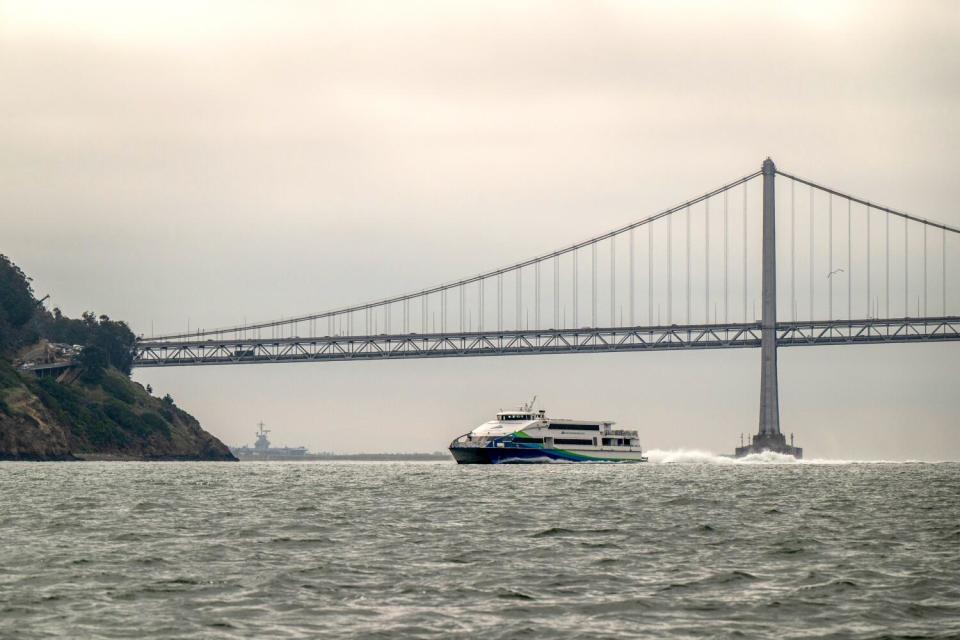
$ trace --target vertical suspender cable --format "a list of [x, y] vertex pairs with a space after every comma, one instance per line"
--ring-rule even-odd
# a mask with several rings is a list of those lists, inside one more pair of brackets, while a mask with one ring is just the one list
[[573, 284], [572, 317], [573, 328], [578, 328], [578, 267], [578, 256], [579, 250], [573, 250], [573, 257], [572, 266]]
[[704, 324], [710, 324], [709, 314], [710, 300], [709, 290], [710, 286], [709, 253], [709, 198], [705, 202], [705, 258], [704, 262], [705, 270], [705, 306], [704, 310], [705, 318]]
[[535, 299], [535, 328], [539, 330], [540, 326], [540, 300], [541, 296], [540, 289], [540, 282], [541, 262], [537, 262], [535, 265], [535, 288], [536, 292]]
[[871, 224], [871, 207], [868, 205], [866, 209], [866, 291], [867, 297], [866, 317], [871, 317], [872, 306], [871, 289]]
[[590, 290], [590, 304], [591, 308], [590, 315], [590, 326], [596, 326], [595, 316], [596, 318], [596, 243], [591, 243], [591, 247]]
[[559, 295], [560, 297], [560, 285], [559, 281], [560, 275], [560, 256], [555, 254], [554, 259], [554, 329], [560, 330], [559, 310], [560, 306]]
[[522, 316], [522, 269], [517, 268], [516, 273], [516, 310], [515, 308], [516, 321], [515, 326], [517, 330], [521, 330]]
[[484, 315], [484, 279], [480, 279], [478, 282], [478, 319], [477, 332], [483, 332]]
[[724, 191], [723, 208], [723, 222], [724, 226], [723, 233], [723, 281], [724, 311], [724, 323], [728, 323], [728, 309], [729, 305], [728, 290], [728, 192]]
[[691, 228], [690, 209], [688, 205], [685, 213], [686, 223], [685, 227], [686, 235], [686, 249], [685, 253], [686, 265], [685, 275], [686, 281], [685, 293], [686, 299], [686, 309], [685, 324], [690, 325], [690, 319], [691, 286], [690, 263]]
[[618, 326], [615, 319], [616, 289], [616, 241], [616, 236], [611, 236], [610, 241], [610, 288], [611, 292], [610, 297], [610, 326]]
[[668, 325], [672, 324], [672, 223], [673, 215], [667, 217], [667, 252], [666, 256], [667, 270], [667, 303], [666, 316]]
[[851, 220], [852, 208], [852, 201], [848, 199], [848, 204], [847, 219], [848, 223], [847, 228], [847, 270], [848, 292], [848, 312], [847, 316], [848, 320], [852, 320], [852, 236], [852, 224]]
[[946, 294], [946, 276], [947, 272], [946, 263], [946, 230], [942, 229], [941, 234], [942, 270], [941, 292], [942, 300], [942, 316], [947, 317]]
[[828, 320], [832, 321], [833, 291], [833, 195], [828, 193], [828, 273]]
[[743, 189], [742, 234], [742, 281], [743, 291], [743, 322], [747, 323], [747, 284], [748, 280], [747, 271], [747, 254], [748, 250], [747, 235], [747, 207], [748, 195], [747, 184], [744, 182]]
[[635, 246], [634, 229], [631, 228], [628, 235], [629, 245], [629, 324], [635, 327]]
[[909, 317], [909, 244], [908, 239], [909, 221], [904, 217], [904, 299], [905, 303], [904, 312], [904, 318]]
[[885, 252], [886, 250], [885, 259], [885, 317], [890, 318], [890, 311], [889, 309], [890, 303], [890, 240], [889, 227], [890, 215], [886, 213], [885, 218]]
[[796, 322], [796, 298], [795, 275], [795, 255], [796, 251], [795, 234], [795, 181], [791, 179], [790, 185], [791, 187], [790, 196], [791, 200], [790, 219], [790, 240], [791, 244], [790, 251], [791, 260], [790, 277], [791, 301], [791, 319]]
[[653, 225], [651, 223], [646, 225], [648, 234], [648, 266], [647, 270], [648, 282], [648, 326], [653, 326]]
[[927, 302], [928, 298], [927, 273], [928, 271], [927, 266], [927, 225], [923, 225], [923, 316], [927, 317], [928, 306]]
[[459, 322], [460, 332], [463, 333], [465, 329], [464, 324], [464, 311], [465, 307], [464, 300], [464, 286], [466, 285], [461, 284], [459, 288]]
[[502, 332], [503, 328], [502, 320], [503, 322], [503, 274], [499, 272], [497, 283], [497, 330]]
[[811, 321], [815, 319], [814, 308], [814, 189], [810, 186], [809, 203], [809, 288], [808, 294], [809, 300], [809, 317]]

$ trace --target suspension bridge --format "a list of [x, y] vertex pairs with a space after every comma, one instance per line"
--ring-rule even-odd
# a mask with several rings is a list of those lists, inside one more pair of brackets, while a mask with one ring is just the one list
[[960, 228], [901, 212], [779, 170], [769, 158], [759, 170], [671, 208], [597, 236], [507, 266], [418, 291], [310, 315], [144, 338], [137, 341], [134, 366], [149, 367], [698, 349], [761, 347], [761, 415], [754, 446], [787, 451], [778, 427], [777, 347], [960, 340], [959, 293], [948, 267], [960, 264]]

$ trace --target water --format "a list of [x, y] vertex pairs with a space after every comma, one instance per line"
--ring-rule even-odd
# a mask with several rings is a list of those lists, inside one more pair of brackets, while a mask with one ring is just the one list
[[772, 457], [739, 464], [705, 454], [655, 451], [647, 465], [458, 466], [448, 463], [0, 463], [0, 638], [151, 638], [626, 638], [758, 637], [805, 638], [958, 637], [960, 625], [960, 464], [796, 464]]

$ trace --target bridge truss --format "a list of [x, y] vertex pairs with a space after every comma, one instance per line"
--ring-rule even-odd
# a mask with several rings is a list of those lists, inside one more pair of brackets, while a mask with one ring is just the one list
[[[426, 335], [383, 334], [371, 336], [332, 336], [316, 338], [286, 338], [263, 340], [143, 342], [138, 345], [137, 363], [139, 367], [371, 360], [422, 358], [648, 351], [760, 347], [761, 323], [721, 324], [646, 327], [620, 327], [596, 329], [475, 332]], [[960, 340], [960, 316], [943, 318], [838, 320], [817, 322], [787, 322], [777, 324], [777, 346], [814, 346], [848, 344], [880, 344]]]

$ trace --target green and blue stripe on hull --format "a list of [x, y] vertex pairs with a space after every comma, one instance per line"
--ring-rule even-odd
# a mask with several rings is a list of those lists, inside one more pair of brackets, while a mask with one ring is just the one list
[[560, 462], [590, 462], [621, 463], [642, 462], [647, 460], [643, 457], [629, 458], [619, 457], [615, 455], [608, 455], [601, 451], [591, 454], [571, 450], [536, 446], [520, 445], [516, 446], [502, 446], [468, 447], [450, 446], [450, 452], [459, 464], [494, 464]]

